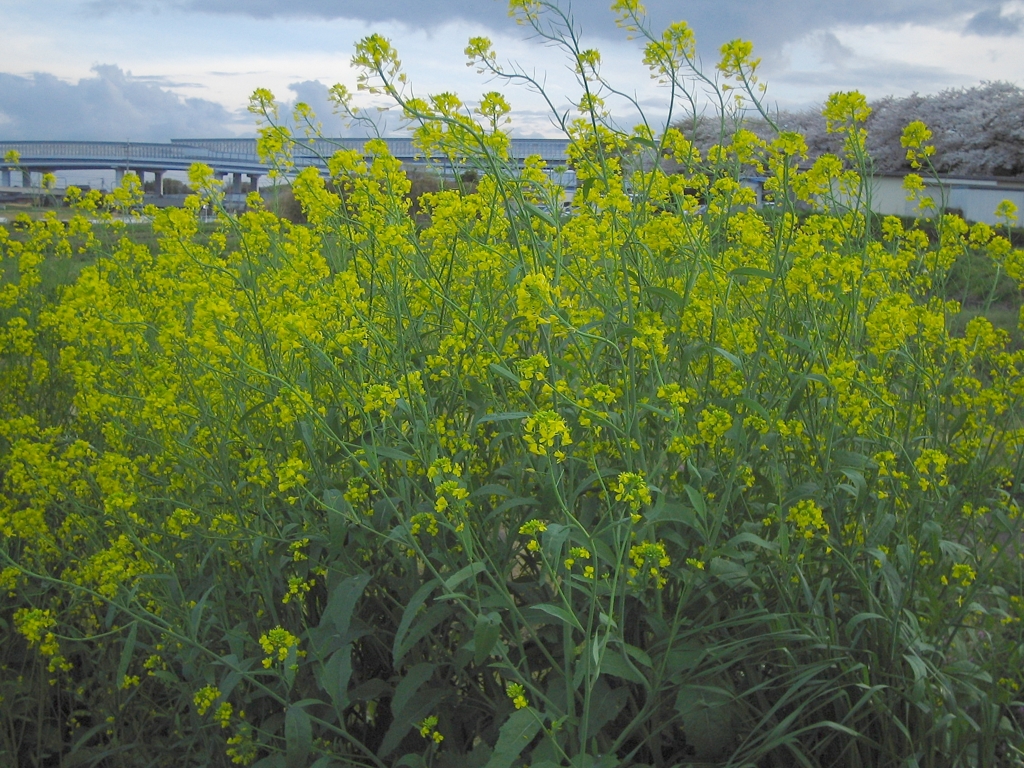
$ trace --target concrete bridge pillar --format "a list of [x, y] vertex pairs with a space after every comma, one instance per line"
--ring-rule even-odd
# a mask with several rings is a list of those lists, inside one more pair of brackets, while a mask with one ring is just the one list
[[124, 170], [120, 168], [115, 168], [115, 186], [119, 187], [122, 185], [124, 176]]
[[157, 196], [162, 197], [163, 195], [163, 183], [164, 171], [160, 170], [154, 172], [155, 180], [155, 191]]
[[0, 186], [7, 187], [11, 187], [11, 173], [10, 169], [4, 168], [0, 173]]
[[32, 187], [32, 172], [28, 170], [22, 170], [22, 187]]
[[254, 192], [258, 191], [258, 185], [260, 177], [260, 174], [249, 174], [250, 184], [250, 189]]
[[242, 173], [233, 173], [232, 176], [231, 192], [235, 194], [241, 194], [241, 187]]
[[139, 169], [135, 169], [135, 173], [139, 181], [140, 187], [144, 192], [145, 180], [145, 171]]

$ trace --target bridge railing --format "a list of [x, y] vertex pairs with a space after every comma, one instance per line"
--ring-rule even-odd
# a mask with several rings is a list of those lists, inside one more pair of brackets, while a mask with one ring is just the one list
[[183, 159], [201, 156], [205, 157], [210, 155], [209, 150], [163, 143], [113, 142], [39, 141], [0, 141], [0, 156], [12, 150], [17, 151], [23, 162], [40, 158], [75, 158], [92, 157], [110, 159], [154, 158]]
[[[182, 170], [195, 162], [203, 162], [222, 172], [265, 174], [269, 167], [258, 158], [255, 139], [245, 138], [208, 139], [174, 139], [168, 143], [76, 141], [0, 141], [0, 159], [12, 149], [20, 155], [19, 167], [35, 170], [43, 168], [62, 169], [94, 167]], [[324, 167], [326, 160], [340, 147], [361, 151], [368, 138], [320, 138], [310, 145], [300, 143], [293, 148], [292, 156], [298, 168], [313, 165]], [[510, 152], [513, 159], [520, 162], [530, 155], [539, 155], [552, 166], [565, 164], [568, 141], [547, 139], [511, 139]], [[390, 137], [384, 139], [394, 157], [404, 161], [422, 160], [422, 153], [410, 138]]]

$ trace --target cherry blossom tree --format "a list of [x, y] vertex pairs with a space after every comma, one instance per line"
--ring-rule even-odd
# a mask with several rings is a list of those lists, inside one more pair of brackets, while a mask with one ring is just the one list
[[[872, 113], [867, 123], [869, 134], [867, 145], [876, 173], [900, 173], [912, 170], [899, 139], [906, 125], [916, 120], [924, 122], [932, 130], [935, 150], [932, 160], [939, 173], [972, 176], [1024, 176], [1024, 89], [1012, 83], [995, 81], [968, 88], [948, 89], [932, 95], [888, 96], [871, 103]], [[836, 135], [828, 133], [820, 110], [781, 111], [771, 115], [779, 130], [797, 131], [804, 135], [812, 159], [825, 153], [841, 153], [842, 142]], [[703, 150], [720, 141], [719, 123], [698, 118], [680, 121], [677, 126]], [[776, 130], [758, 115], [744, 120], [744, 127], [768, 140]]]

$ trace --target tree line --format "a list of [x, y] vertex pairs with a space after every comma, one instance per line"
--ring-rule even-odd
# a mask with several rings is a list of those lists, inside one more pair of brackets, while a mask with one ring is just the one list
[[[1015, 177], [1024, 175], [1024, 89], [1013, 83], [995, 81], [968, 88], [952, 88], [930, 95], [913, 94], [905, 97], [886, 96], [870, 103], [872, 111], [866, 125], [868, 132], [867, 147], [877, 173], [907, 173], [911, 168], [900, 140], [904, 127], [915, 120], [923, 121], [932, 130], [935, 153], [931, 158], [938, 173], [962, 175]], [[828, 132], [820, 110], [780, 111], [769, 115], [779, 130], [799, 132], [805, 137], [811, 159], [826, 153], [842, 154], [842, 136]], [[676, 125], [703, 151], [720, 141], [723, 126], [719, 120], [690, 116]], [[776, 131], [765, 117], [738, 118], [739, 125], [769, 140]]]

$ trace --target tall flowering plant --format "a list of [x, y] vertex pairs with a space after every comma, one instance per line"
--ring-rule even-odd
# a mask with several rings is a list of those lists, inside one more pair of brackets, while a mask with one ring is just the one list
[[[664, 127], [618, 128], [606, 105], [617, 93], [558, 5], [516, 0], [514, 18], [567, 53], [583, 91], [575, 115], [557, 112], [579, 184], [569, 206], [539, 158], [510, 158], [507, 101], [494, 91], [471, 105], [450, 94], [415, 96], [391, 43], [374, 34], [357, 45], [360, 86], [397, 102], [423, 154], [478, 173], [475, 187], [453, 184], [410, 205], [408, 176], [380, 139], [355, 153], [316, 140], [330, 173], [295, 172], [271, 93], [254, 94], [263, 152], [290, 181], [309, 223], [289, 224], [251, 195], [248, 212], [203, 225], [198, 212], [221, 194], [209, 169], [192, 169], [197, 194], [182, 208], [152, 211], [152, 241], [130, 235], [122, 221], [138, 190], [72, 195], [79, 212], [66, 226], [52, 217], [0, 232], [5, 271], [0, 297], [0, 499], [2, 618], [13, 641], [0, 648], [4, 755], [37, 765], [50, 754], [107, 765], [166, 765], [190, 758], [209, 765], [558, 766], [1001, 764], [1020, 754], [1021, 528], [1022, 352], [983, 313], [958, 326], [963, 309], [945, 290], [962, 260], [991, 257], [1011, 279], [1024, 282], [1024, 253], [1001, 231], [938, 211], [929, 223], [872, 215], [861, 95], [835, 94], [824, 115], [845, 149], [807, 164], [802, 137], [782, 131], [769, 142], [736, 125], [744, 109], [762, 109], [751, 45], [729, 42], [713, 75], [698, 69], [692, 30], [680, 23], [654, 35], [638, 2], [615, 2], [619, 24], [644, 43], [644, 59], [672, 105]], [[703, 87], [716, 87], [721, 142], [702, 154], [672, 122]], [[524, 69], [502, 67], [488, 39], [470, 40], [469, 63], [498, 80], [538, 85]], [[87, 259], [76, 278], [47, 290], [57, 265]], [[926, 160], [927, 132], [913, 127], [907, 147]], [[335, 88], [338, 107], [360, 120], [347, 90]], [[753, 172], [764, 178], [765, 206], [744, 180]]]

